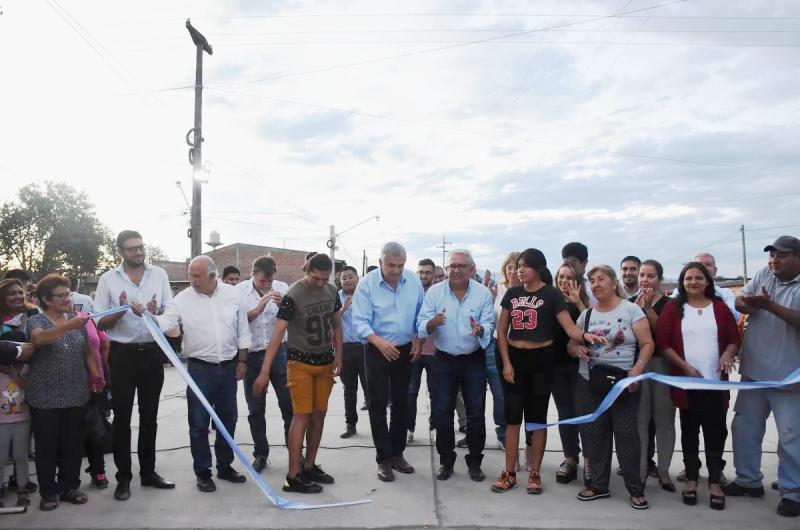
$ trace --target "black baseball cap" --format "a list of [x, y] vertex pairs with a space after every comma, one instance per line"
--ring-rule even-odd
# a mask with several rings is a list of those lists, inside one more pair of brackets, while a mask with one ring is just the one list
[[771, 251], [788, 252], [800, 252], [800, 240], [797, 238], [792, 236], [784, 235], [777, 238], [773, 244], [769, 245], [764, 248], [765, 252]]

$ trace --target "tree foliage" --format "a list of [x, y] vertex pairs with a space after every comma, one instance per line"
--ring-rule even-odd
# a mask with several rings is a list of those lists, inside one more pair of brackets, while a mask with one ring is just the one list
[[42, 187], [36, 184], [30, 184], [20, 189], [16, 199], [5, 202], [0, 209], [0, 252], [7, 261], [27, 270], [39, 273], [56, 272], [70, 273], [78, 277], [86, 277], [96, 273], [111, 237], [109, 229], [98, 220], [93, 205], [86, 194], [64, 183], [48, 182]]

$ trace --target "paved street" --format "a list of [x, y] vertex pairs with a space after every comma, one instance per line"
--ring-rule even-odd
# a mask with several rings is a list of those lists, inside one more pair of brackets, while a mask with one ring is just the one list
[[[417, 473], [398, 476], [395, 482], [386, 484], [378, 481], [366, 412], [360, 412], [357, 436], [343, 441], [338, 436], [344, 427], [342, 385], [335, 386], [318, 462], [336, 478], [336, 484], [325, 488], [324, 494], [309, 497], [291, 496], [308, 502], [334, 502], [370, 498], [371, 504], [310, 511], [282, 511], [272, 506], [251, 481], [240, 485], [217, 481], [217, 493], [201, 493], [195, 488], [188, 445], [185, 387], [175, 370], [168, 367], [160, 411], [158, 445], [158, 472], [178, 484], [174, 491], [142, 489], [134, 480], [131, 500], [122, 503], [112, 499], [114, 466], [111, 455], [107, 455], [107, 470], [112, 483], [110, 488], [100, 492], [87, 485], [89, 476], [83, 475], [90, 502], [82, 507], [63, 504], [50, 514], [38, 511], [38, 496], [26, 515], [0, 515], [0, 528], [324, 528], [567, 528], [620, 529], [635, 528], [772, 529], [797, 529], [800, 521], [776, 516], [777, 493], [769, 489], [765, 499], [729, 498], [725, 512], [711, 512], [703, 478], [697, 507], [683, 506], [679, 493], [665, 493], [652, 480], [647, 492], [652, 507], [644, 512], [631, 509], [620, 477], [612, 477], [612, 498], [583, 504], [575, 499], [579, 485], [557, 485], [553, 474], [561, 460], [559, 434], [551, 429], [543, 472], [545, 492], [542, 496], [527, 495], [523, 486], [501, 495], [489, 491], [490, 482], [502, 468], [502, 453], [495, 444], [491, 414], [487, 413], [487, 449], [483, 467], [488, 479], [482, 483], [470, 482], [463, 459], [460, 455], [453, 478], [441, 483], [433, 478], [439, 460], [426, 430], [428, 407], [420, 396], [417, 438], [405, 454]], [[262, 473], [272, 487], [279, 491], [288, 462], [284, 446], [274, 446], [270, 457], [273, 464]], [[767, 483], [776, 477], [776, 435], [774, 424], [770, 424], [764, 446], [764, 467]], [[236, 437], [248, 455], [251, 451], [244, 396], [239, 390], [239, 420]], [[268, 395], [268, 426], [270, 441], [283, 441], [275, 395]], [[673, 477], [682, 468], [681, 453], [676, 451], [672, 468]], [[733, 477], [732, 454], [727, 454], [727, 476]], [[551, 404], [551, 418], [555, 420], [555, 407]], [[491, 410], [489, 393], [486, 412]]]

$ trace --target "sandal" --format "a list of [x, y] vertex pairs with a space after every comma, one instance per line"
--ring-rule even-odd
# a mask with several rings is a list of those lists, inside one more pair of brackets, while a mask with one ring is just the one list
[[69, 490], [61, 494], [60, 498], [62, 501], [77, 505], [85, 504], [88, 500], [87, 495], [77, 490]]
[[676, 488], [669, 478], [665, 481], [662, 481], [659, 477], [658, 481], [660, 486], [662, 490], [672, 493], [676, 492]]
[[641, 497], [637, 498], [632, 496], [630, 499], [630, 504], [632, 508], [639, 510], [649, 509], [649, 503], [645, 497]]
[[53, 494], [54, 495], [43, 495], [40, 501], [39, 507], [41, 511], [51, 511], [56, 509], [59, 505], [59, 499], [57, 495]]
[[724, 510], [725, 506], [725, 496], [710, 495], [709, 501], [709, 505], [711, 509], [716, 510]]
[[684, 504], [691, 506], [697, 505], [697, 490], [683, 490], [681, 496], [682, 494], [682, 499]]
[[581, 501], [590, 501], [610, 497], [610, 492], [598, 492], [586, 487], [577, 495], [577, 499]]

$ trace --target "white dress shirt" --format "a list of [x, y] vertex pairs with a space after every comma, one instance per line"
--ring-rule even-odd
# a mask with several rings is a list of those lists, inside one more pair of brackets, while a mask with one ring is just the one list
[[[164, 269], [156, 266], [145, 264], [145, 269], [139, 285], [134, 284], [125, 272], [122, 263], [116, 267], [104, 273], [100, 278], [96, 291], [94, 302], [94, 312], [101, 312], [119, 306], [119, 298], [122, 291], [126, 291], [128, 303], [137, 302], [146, 305], [155, 294], [157, 308], [162, 308], [172, 300], [172, 292], [167, 273]], [[137, 316], [129, 309], [119, 321], [111, 328], [106, 331], [110, 340], [126, 344], [154, 342], [151, 336], [147, 330], [141, 318]]]
[[[274, 301], [269, 300], [265, 307], [263, 312], [256, 318], [248, 323], [251, 334], [252, 351], [258, 351], [265, 350], [273, 332], [276, 322], [276, 317], [279, 307]], [[235, 287], [240, 296], [242, 308], [246, 313], [252, 310], [257, 306], [261, 296], [256, 289], [252, 279], [238, 283]], [[281, 296], [285, 295], [289, 287], [286, 283], [274, 279], [272, 285], [272, 290], [279, 292]]]
[[179, 323], [183, 323], [183, 352], [186, 357], [213, 363], [218, 363], [232, 359], [237, 355], [239, 349], [248, 349], [251, 345], [251, 336], [246, 311], [241, 307], [239, 293], [234, 287], [217, 280], [217, 286], [211, 296], [199, 293], [191, 286], [178, 294], [172, 302], [168, 304], [163, 314], [156, 318], [162, 330], [166, 331], [176, 328]]

